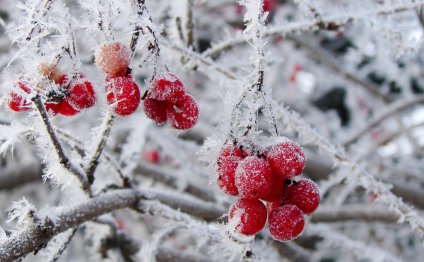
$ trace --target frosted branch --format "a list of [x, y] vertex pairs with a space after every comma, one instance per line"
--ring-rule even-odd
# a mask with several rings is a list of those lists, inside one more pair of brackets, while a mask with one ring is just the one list
[[56, 223], [43, 223], [26, 228], [11, 235], [0, 247], [0, 260], [6, 262], [12, 261], [21, 257], [44, 246], [52, 237], [70, 228], [72, 228], [106, 213], [123, 208], [137, 208], [141, 205], [148, 209], [149, 205], [155, 199], [171, 207], [175, 208], [192, 215], [200, 217], [207, 220], [215, 220], [222, 215], [223, 210], [218, 209], [212, 204], [202, 201], [153, 191], [123, 190], [117, 190], [91, 199], [84, 203], [74, 207], [65, 210], [57, 214], [57, 219]]
[[106, 144], [111, 128], [113, 124], [114, 117], [112, 113], [108, 112], [104, 119], [100, 129], [101, 130], [98, 135], [98, 140], [95, 147], [94, 151], [91, 156], [88, 157], [89, 160], [86, 168], [86, 172], [88, 180], [88, 181], [91, 185], [94, 181], [94, 173], [99, 163], [99, 159]]
[[364, 135], [372, 129], [376, 127], [388, 118], [407, 108], [415, 105], [424, 103], [424, 96], [420, 96], [416, 97], [410, 98], [396, 102], [388, 107], [388, 108], [372, 120], [364, 127], [360, 129], [348, 139], [343, 143], [347, 147], [354, 143]]
[[[333, 27], [341, 27], [349, 23], [361, 20], [366, 20], [371, 17], [380, 16], [384, 16], [400, 12], [417, 9], [418, 8], [424, 6], [424, 2], [420, 1], [415, 3], [407, 4], [398, 4], [371, 11], [361, 12], [355, 14], [345, 15], [347, 14], [317, 18], [309, 21], [295, 22], [290, 23], [283, 26], [271, 26], [263, 32], [263, 37], [270, 37], [279, 35], [284, 36], [295, 33], [306, 31], [311, 31], [323, 28], [324, 30], [329, 24]], [[245, 44], [246, 40], [241, 35], [215, 44], [210, 48], [202, 53], [204, 56], [211, 57], [217, 57], [224, 51], [232, 48], [238, 45]]]
[[84, 190], [89, 190], [89, 184], [86, 176], [83, 170], [70, 161], [63, 149], [61, 142], [60, 142], [52, 125], [49, 117], [46, 111], [40, 96], [36, 95], [33, 99], [33, 101], [43, 122], [45, 126], [50, 139], [56, 151], [59, 161], [62, 165], [79, 179]]

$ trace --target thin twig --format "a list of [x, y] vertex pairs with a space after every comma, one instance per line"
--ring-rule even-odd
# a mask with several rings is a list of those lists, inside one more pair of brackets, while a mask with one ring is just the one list
[[398, 112], [415, 105], [424, 103], [424, 96], [419, 96], [415, 97], [402, 100], [397, 102], [390, 106], [381, 114], [376, 117], [372, 120], [364, 127], [359, 130], [343, 143], [346, 147], [351, 145], [372, 129], [376, 127], [389, 117], [393, 115], [398, 113]]
[[88, 181], [91, 184], [93, 184], [95, 177], [94, 179], [94, 174], [97, 167], [99, 163], [99, 158], [105, 146], [111, 130], [113, 124], [114, 116], [109, 111], [106, 116], [105, 116], [102, 124], [101, 125], [101, 131], [98, 136], [98, 141], [97, 141], [95, 149], [93, 153], [88, 159], [89, 159], [88, 164], [86, 168], [86, 172]]
[[374, 206], [370, 207], [364, 204], [351, 204], [338, 207], [320, 207], [317, 211], [312, 214], [312, 222], [328, 222], [355, 221], [378, 222], [389, 223], [396, 223], [400, 218], [400, 216], [384, 207]]
[[194, 48], [193, 43], [194, 42], [193, 33], [194, 26], [193, 21], [193, 16], [194, 0], [187, 0], [187, 10], [186, 15], [187, 13], [187, 18], [185, 26], [186, 30], [186, 44], [188, 48]]
[[64, 152], [63, 148], [60, 142], [52, 125], [49, 117], [46, 111], [40, 96], [36, 95], [32, 100], [36, 107], [45, 126], [54, 148], [56, 152], [59, 159], [60, 164], [61, 164], [69, 171], [77, 177], [81, 181], [82, 186], [85, 191], [89, 189], [89, 184], [86, 176], [84, 172], [81, 168], [77, 166], [72, 163]]
[[56, 262], [60, 257], [66, 249], [71, 241], [72, 239], [75, 235], [78, 229], [78, 227], [75, 227], [70, 230], [72, 230], [70, 234], [67, 238], [67, 239], [62, 245], [58, 251], [50, 261], [51, 262]]
[[[326, 29], [326, 27], [338, 28], [355, 21], [362, 20], [366, 20], [372, 17], [383, 15], [383, 16], [415, 9], [424, 6], [424, 2], [417, 2], [417, 3], [393, 5], [376, 10], [364, 12], [364, 11], [348, 16], [345, 14], [338, 16], [332, 16], [324, 17], [307, 21], [295, 22], [290, 23], [283, 26], [271, 26], [263, 32], [263, 37], [284, 36], [303, 31], [311, 30]], [[224, 51], [239, 45], [246, 44], [246, 40], [243, 36], [240, 36], [219, 42], [212, 47], [204, 51], [202, 55], [213, 58], [219, 56]]]
[[38, 24], [38, 19], [36, 22], [35, 18], [35, 14], [39, 12], [41, 12], [41, 17], [39, 18], [44, 18], [46, 15], [51, 6], [53, 0], [45, 0], [44, 3], [44, 4], [41, 10], [38, 7], [38, 6], [41, 1], [41, 0], [36, 5], [35, 3], [34, 10], [32, 10], [32, 16], [29, 17], [29, 24], [33, 25], [29, 28], [29, 32], [25, 35], [27, 35], [25, 38], [26, 41], [30, 41], [32, 37], [32, 35], [35, 29]]
[[385, 102], [389, 102], [393, 101], [393, 97], [380, 91], [378, 86], [375, 85], [358, 77], [358, 76], [346, 70], [340, 66], [340, 62], [333, 58], [331, 54], [325, 51], [312, 43], [300, 37], [291, 36], [287, 36], [287, 40], [288, 39], [299, 45], [307, 50], [311, 56], [327, 66], [329, 68], [351, 82], [363, 88], [370, 93], [375, 96], [380, 98]]

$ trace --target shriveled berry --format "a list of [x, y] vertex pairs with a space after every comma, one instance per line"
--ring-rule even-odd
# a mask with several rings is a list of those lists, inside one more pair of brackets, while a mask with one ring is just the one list
[[273, 209], [269, 212], [269, 216], [268, 221], [270, 234], [275, 240], [282, 241], [287, 241], [292, 240], [298, 237], [302, 232], [304, 228], [305, 223], [304, 216], [301, 210], [297, 206], [293, 205], [285, 205]]
[[320, 200], [319, 189], [315, 182], [309, 179], [302, 179], [297, 182], [293, 183], [286, 188], [285, 199], [285, 204], [290, 204], [295, 205], [301, 209], [305, 214], [309, 214], [315, 211], [318, 207]]
[[282, 180], [280, 176], [273, 173], [272, 172], [272, 177], [271, 188], [270, 192], [264, 197], [262, 199], [268, 202], [280, 201], [281, 202], [283, 198], [284, 180]]
[[[11, 92], [9, 98], [8, 105], [10, 109], [16, 112], [27, 111], [31, 108], [31, 101], [22, 97], [23, 96], [16, 92]], [[14, 89], [19, 88], [25, 92], [30, 94], [30, 90], [26, 85], [26, 83], [22, 82], [18, 82], [14, 84]]]
[[125, 71], [128, 67], [130, 63], [131, 57], [131, 50], [120, 42], [109, 42], [101, 45], [97, 51], [95, 55], [95, 62], [98, 67], [103, 71], [108, 74], [114, 75], [118, 75]]
[[196, 123], [198, 119], [199, 114], [199, 110], [197, 104], [192, 96], [186, 94], [181, 97], [173, 104], [168, 103], [167, 110], [167, 116], [172, 127], [178, 129], [189, 129], [193, 127]]
[[167, 116], [167, 110], [168, 102], [155, 99], [151, 97], [150, 92], [146, 97], [143, 102], [144, 110], [146, 116], [154, 121], [159, 125], [165, 123], [168, 117]]
[[297, 144], [292, 141], [286, 141], [272, 147], [267, 154], [267, 158], [273, 172], [280, 176], [283, 180], [288, 179], [300, 174], [305, 167], [306, 157], [303, 152], [302, 148]]
[[268, 163], [265, 159], [254, 156], [248, 156], [240, 162], [236, 170], [235, 175], [235, 179], [238, 190], [241, 197], [250, 199], [257, 198], [262, 198], [269, 194], [270, 190], [271, 190], [272, 174], [270, 167]]
[[112, 79], [107, 83], [106, 88], [106, 93], [107, 103], [111, 106], [113, 110], [117, 115], [124, 116], [130, 115], [136, 111], [140, 103], [140, 93], [139, 88], [135, 82], [131, 78], [127, 77], [117, 77]]
[[64, 75], [61, 71], [57, 66], [57, 65], [42, 63], [38, 65], [38, 70], [40, 73], [56, 83], [57, 84], [62, 84], [62, 82]]
[[149, 92], [152, 98], [163, 101], [167, 101], [176, 104], [177, 100], [184, 99], [183, 97], [185, 94], [185, 89], [183, 83], [175, 76], [171, 74], [167, 74], [162, 76], [154, 78], [151, 84], [151, 88]]
[[229, 156], [223, 158], [218, 166], [218, 178], [217, 182], [219, 186], [223, 191], [225, 193], [231, 195], [236, 195], [238, 194], [238, 190], [236, 186], [235, 179], [235, 172], [239, 163], [242, 159], [241, 157], [235, 156]]
[[255, 199], [239, 199], [230, 207], [229, 214], [229, 221], [230, 225], [234, 225], [236, 231], [242, 234], [247, 235], [252, 235], [256, 234], [263, 229], [267, 219], [267, 213], [265, 205], [259, 200]]

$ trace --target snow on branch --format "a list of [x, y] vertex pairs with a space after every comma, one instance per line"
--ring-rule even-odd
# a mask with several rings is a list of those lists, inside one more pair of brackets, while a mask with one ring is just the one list
[[213, 205], [202, 201], [158, 192], [146, 190], [117, 190], [91, 199], [84, 203], [77, 206], [64, 209], [54, 216], [58, 217], [54, 223], [48, 219], [40, 222], [34, 226], [30, 226], [14, 233], [0, 245], [0, 260], [6, 262], [12, 261], [21, 257], [31, 252], [36, 251], [45, 246], [53, 236], [93, 219], [101, 215], [116, 210], [124, 208], [132, 208], [137, 210], [142, 206], [144, 210], [148, 210], [150, 205], [155, 198], [162, 203], [174, 208], [178, 208], [183, 212], [209, 220], [216, 220], [224, 212]]

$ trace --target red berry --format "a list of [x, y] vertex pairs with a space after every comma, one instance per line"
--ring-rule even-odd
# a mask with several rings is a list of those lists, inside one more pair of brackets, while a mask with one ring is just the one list
[[309, 214], [315, 211], [318, 207], [320, 200], [319, 190], [317, 185], [313, 181], [309, 179], [302, 179], [297, 182], [295, 182], [287, 187], [284, 199], [284, 204], [290, 204], [295, 205], [301, 209], [305, 214]]
[[305, 166], [306, 158], [301, 147], [292, 141], [287, 141], [276, 145], [271, 148], [267, 154], [267, 158], [271, 167], [272, 171], [278, 175], [283, 179], [288, 179], [300, 174]]
[[194, 98], [190, 95], [185, 94], [173, 104], [168, 103], [167, 110], [167, 116], [169, 120], [172, 127], [178, 129], [189, 129], [193, 127], [196, 123], [198, 119], [199, 114], [199, 110]]
[[139, 106], [140, 100], [140, 93], [139, 89], [137, 85], [131, 78], [127, 77], [117, 77], [112, 79], [107, 83], [106, 88], [107, 103], [111, 106], [116, 114], [122, 116], [126, 116], [131, 114], [135, 112]]
[[273, 10], [276, 3], [275, 0], [264, 0], [263, 3], [263, 12], [269, 12]]
[[267, 213], [265, 205], [259, 200], [255, 199], [239, 199], [230, 207], [229, 214], [229, 224], [235, 226], [235, 230], [242, 234], [247, 235], [252, 235], [256, 234], [263, 229], [266, 222], [267, 217]]
[[[64, 115], [74, 115], [83, 109], [93, 107], [96, 101], [96, 96], [92, 84], [81, 74], [81, 78], [76, 80], [68, 86], [64, 88], [69, 88], [69, 94], [62, 100], [60, 109], [60, 113]], [[68, 80], [63, 79], [62, 83], [66, 83]]]
[[220, 165], [221, 160], [229, 156], [234, 156], [242, 158], [246, 158], [244, 157], [248, 156], [248, 152], [242, 149], [241, 148], [241, 147], [234, 146], [233, 144], [229, 143], [225, 145], [224, 145], [221, 151], [217, 161], [218, 165]]
[[77, 110], [64, 99], [65, 100], [62, 100], [60, 104], [58, 113], [59, 113], [66, 116], [71, 116], [75, 115], [80, 112]]
[[269, 194], [270, 190], [271, 190], [272, 174], [270, 167], [268, 163], [265, 159], [254, 156], [248, 156], [240, 162], [236, 170], [235, 175], [235, 179], [238, 190], [241, 197], [250, 199], [255, 198], [262, 198]]
[[231, 195], [236, 195], [238, 194], [238, 190], [236, 186], [235, 179], [235, 173], [238, 165], [242, 158], [237, 156], [230, 156], [222, 158], [222, 159], [218, 165], [218, 178], [217, 182], [219, 186], [223, 191], [225, 193]]
[[120, 42], [109, 42], [103, 44], [97, 51], [95, 55], [95, 62], [98, 67], [103, 71], [108, 74], [114, 75], [118, 75], [125, 71], [128, 67], [131, 59], [131, 50]]
[[262, 199], [268, 202], [280, 201], [281, 202], [283, 198], [283, 192], [284, 184], [284, 180], [281, 179], [281, 177], [273, 173], [272, 176], [271, 189], [269, 193], [264, 197]]
[[301, 210], [297, 206], [293, 205], [286, 205], [279, 207], [275, 208], [270, 211], [268, 221], [270, 234], [275, 240], [282, 241], [287, 241], [292, 240], [298, 237], [303, 231], [305, 222], [303, 214]]
[[153, 79], [151, 84], [151, 88], [149, 92], [152, 98], [163, 101], [167, 101], [175, 103], [179, 100], [184, 99], [185, 89], [183, 84], [178, 78], [171, 74], [168, 74], [162, 77]]
[[47, 112], [48, 112], [54, 115], [58, 114], [61, 109], [61, 101], [60, 103], [58, 102], [46, 102], [44, 105]]
[[145, 150], [143, 154], [143, 159], [153, 164], [158, 164], [160, 159], [159, 152], [158, 150]]
[[[9, 98], [8, 105], [10, 109], [16, 112], [27, 111], [31, 108], [31, 101], [26, 99], [20, 95], [21, 94], [15, 92], [11, 92]], [[14, 84], [14, 88], [16, 89], [18, 87], [27, 93], [30, 93], [30, 89], [26, 86], [26, 83], [22, 82], [18, 82]]]
[[155, 99], [153, 99], [149, 93], [144, 100], [143, 104], [144, 108], [144, 113], [145, 111], [146, 116], [154, 121], [159, 125], [165, 123], [168, 117], [167, 116], [167, 110], [168, 102]]

